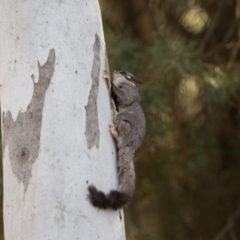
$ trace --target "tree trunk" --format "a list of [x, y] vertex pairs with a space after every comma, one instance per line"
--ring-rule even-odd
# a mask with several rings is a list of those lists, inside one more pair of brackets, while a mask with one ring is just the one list
[[5, 240], [98, 240], [125, 240], [124, 220], [122, 211], [104, 211], [96, 209], [89, 203], [87, 188], [91, 182], [106, 191], [117, 187], [116, 158], [115, 145], [108, 131], [108, 124], [112, 119], [109, 96], [106, 84], [103, 78], [103, 71], [107, 64], [101, 18], [97, 0], [17, 0], [2, 0], [0, 4], [0, 64], [1, 100], [3, 141], [4, 193], [4, 220]]

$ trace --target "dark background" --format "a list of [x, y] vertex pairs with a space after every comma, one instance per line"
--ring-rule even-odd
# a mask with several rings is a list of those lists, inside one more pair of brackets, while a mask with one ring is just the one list
[[127, 240], [235, 240], [240, 239], [240, 106], [240, 80], [239, 76], [240, 44], [240, 1], [226, 0], [100, 0], [104, 25], [106, 42], [111, 70], [122, 69], [132, 72], [143, 84], [141, 85], [142, 101], [147, 118], [147, 134], [143, 143], [135, 157], [135, 165], [137, 173], [136, 190], [133, 201], [125, 212], [127, 235]]
[[240, 55], [240, 0], [100, 0], [104, 26], [106, 43], [111, 71], [115, 69], [129, 70], [144, 84], [141, 85], [142, 103], [147, 119], [147, 132], [144, 142], [135, 156], [135, 165], [137, 174], [136, 191], [133, 200], [125, 212], [127, 240], [240, 240], [240, 87], [239, 67]]

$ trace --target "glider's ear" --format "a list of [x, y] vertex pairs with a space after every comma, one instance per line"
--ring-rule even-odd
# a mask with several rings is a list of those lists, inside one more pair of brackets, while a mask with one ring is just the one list
[[142, 82], [134, 78], [130, 80], [136, 85], [141, 85], [142, 83]]

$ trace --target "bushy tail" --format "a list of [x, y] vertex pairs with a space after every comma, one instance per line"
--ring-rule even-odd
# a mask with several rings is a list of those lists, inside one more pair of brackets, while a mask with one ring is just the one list
[[103, 209], [112, 209], [116, 210], [121, 208], [127, 205], [131, 199], [132, 198], [128, 195], [115, 190], [110, 191], [110, 193], [106, 195], [106, 194], [101, 191], [97, 190], [95, 186], [92, 185], [88, 188], [90, 193], [89, 197], [92, 204], [96, 207]]
[[101, 191], [97, 190], [96, 186], [90, 185], [88, 189], [90, 194], [89, 195], [90, 202], [96, 207], [103, 209], [112, 209], [116, 210], [124, 207], [128, 205], [133, 195], [135, 187], [135, 175], [134, 166], [132, 161], [133, 155], [127, 147], [119, 149], [118, 154], [118, 173], [120, 184], [117, 190], [113, 190], [106, 194]]

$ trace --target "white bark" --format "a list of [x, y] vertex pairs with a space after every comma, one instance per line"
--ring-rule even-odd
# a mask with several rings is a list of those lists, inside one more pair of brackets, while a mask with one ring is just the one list
[[[101, 16], [97, 0], [1, 0], [0, 5], [0, 68], [3, 145], [4, 157], [3, 161], [4, 171], [4, 220], [5, 240], [105, 240], [125, 240], [124, 220], [122, 211], [104, 211], [96, 209], [89, 203], [87, 187], [91, 183], [96, 184], [98, 188], [107, 191], [117, 187], [116, 158], [115, 145], [108, 131], [108, 124], [112, 119], [109, 96], [106, 84], [103, 78], [103, 71], [105, 67], [105, 45], [102, 27]], [[97, 108], [94, 108], [94, 98], [97, 94]], [[95, 85], [99, 79], [99, 88]], [[50, 85], [45, 81], [50, 78]], [[42, 84], [37, 86], [36, 81]]]

